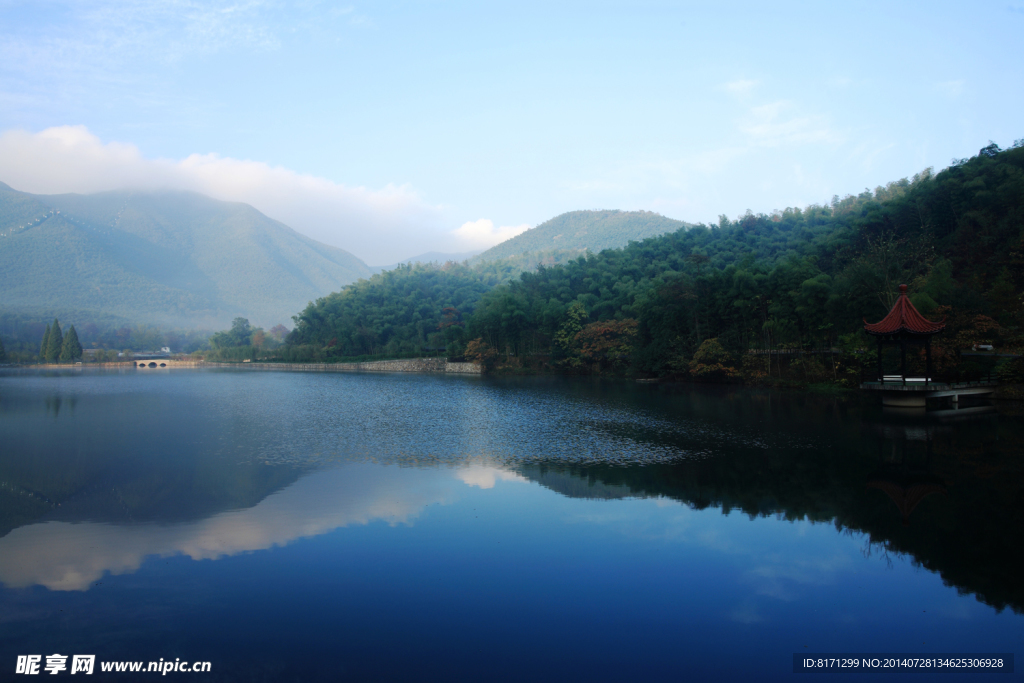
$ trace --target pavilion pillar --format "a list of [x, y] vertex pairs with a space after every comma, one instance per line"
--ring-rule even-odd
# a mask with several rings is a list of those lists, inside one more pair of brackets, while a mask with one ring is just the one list
[[906, 339], [905, 335], [901, 335], [900, 343], [901, 351], [901, 372], [902, 380], [905, 385], [906, 381]]
[[877, 376], [879, 383], [883, 382], [882, 357], [882, 352], [883, 348], [882, 339], [880, 335], [877, 339]]
[[929, 335], [925, 340], [926, 362], [926, 384], [931, 381], [932, 373], [932, 363], [931, 356], [930, 341], [931, 337]]

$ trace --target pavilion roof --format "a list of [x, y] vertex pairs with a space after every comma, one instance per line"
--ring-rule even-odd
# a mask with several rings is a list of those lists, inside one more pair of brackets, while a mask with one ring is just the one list
[[945, 327], [944, 319], [938, 322], [933, 322], [924, 318], [913, 305], [907, 295], [907, 285], [900, 285], [900, 294], [889, 313], [880, 322], [872, 324], [864, 320], [866, 333], [877, 335], [885, 335], [903, 332], [921, 335], [931, 335], [942, 331]]

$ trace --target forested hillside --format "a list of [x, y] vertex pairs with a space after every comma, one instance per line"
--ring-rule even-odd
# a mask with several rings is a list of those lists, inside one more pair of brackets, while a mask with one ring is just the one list
[[508, 277], [508, 273], [495, 266], [484, 265], [475, 267], [449, 262], [445, 264], [406, 264], [355, 284], [312, 303], [295, 318], [297, 325], [289, 337], [290, 357], [298, 360], [367, 355], [401, 355], [449, 349], [455, 355], [462, 355], [466, 321], [483, 295]]
[[42, 320], [55, 315], [82, 318], [88, 312], [140, 322], [213, 329], [240, 315], [269, 326], [287, 319], [309, 301], [370, 274], [368, 267], [348, 252], [313, 241], [244, 204], [223, 202], [187, 192], [111, 192], [92, 195], [28, 195], [0, 183], [0, 292], [4, 292], [0, 313], [29, 314]]
[[513, 258], [544, 253], [549, 261], [564, 262], [585, 252], [597, 253], [605, 249], [623, 247], [631, 241], [637, 241], [686, 228], [689, 224], [646, 211], [573, 211], [558, 216], [498, 245], [491, 248], [474, 258], [472, 262], [479, 262]]
[[[1024, 274], [1024, 148], [1020, 142], [1003, 152], [994, 144], [934, 175], [930, 171], [824, 205], [744, 217], [712, 226], [702, 225], [522, 274], [518, 279], [491, 287], [495, 274], [458, 266], [411, 268], [390, 276], [402, 286], [394, 295], [377, 277], [316, 302], [300, 314], [291, 341], [344, 355], [367, 353], [376, 348], [418, 348], [436, 345], [442, 337], [455, 353], [466, 349], [485, 361], [496, 353], [509, 358], [550, 357], [551, 366], [580, 371], [614, 367], [652, 375], [734, 370], [746, 349], [828, 348], [838, 344], [863, 345], [862, 319], [878, 320], [889, 310], [901, 283], [908, 283], [913, 301], [925, 315], [948, 318], [946, 347], [987, 340], [1010, 349], [1021, 345]], [[370, 314], [370, 309], [393, 311], [393, 315]]]

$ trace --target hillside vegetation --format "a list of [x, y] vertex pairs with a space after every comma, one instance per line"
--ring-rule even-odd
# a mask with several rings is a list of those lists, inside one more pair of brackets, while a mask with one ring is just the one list
[[555, 217], [519, 235], [491, 248], [474, 258], [473, 262], [490, 261], [545, 253], [549, 262], [562, 262], [588, 251], [596, 253], [605, 249], [623, 247], [632, 241], [637, 241], [675, 231], [690, 225], [648, 211], [573, 211]]
[[245, 204], [223, 202], [189, 192], [111, 192], [92, 195], [29, 195], [0, 183], [0, 284], [3, 312], [80, 318], [85, 311], [140, 322], [213, 329], [240, 315], [266, 325], [285, 322], [306, 303], [370, 274], [368, 267], [348, 252], [313, 241]]
[[[1022, 288], [1024, 284], [1024, 149], [1019, 142], [1006, 152], [992, 145], [936, 174], [929, 171], [827, 205], [745, 216], [711, 226], [701, 225], [522, 274], [517, 279], [492, 286], [493, 275], [469, 268], [418, 266], [391, 275], [401, 286], [395, 295], [378, 278], [351, 286], [304, 309], [289, 340], [328, 356], [372, 353], [374, 349], [431, 347], [443, 338], [450, 355], [465, 352], [486, 362], [527, 363], [532, 357], [567, 371], [625, 370], [648, 375], [684, 374], [755, 377], [773, 372], [770, 364], [746, 367], [747, 349], [863, 347], [862, 319], [878, 320], [889, 310], [901, 283], [909, 284], [913, 301], [925, 315], [948, 318], [948, 328], [936, 351], [939, 365], [957, 362], [956, 349], [981, 340], [1016, 349], [1022, 345]], [[810, 371], [830, 380], [841, 379], [842, 368], [818, 366]], [[396, 312], [386, 319], [366, 313], [370, 308]], [[431, 293], [419, 300], [417, 291]]]
[[502, 263], [471, 265], [449, 262], [445, 264], [422, 264], [402, 265], [311, 303], [295, 318], [297, 326], [288, 339], [289, 345], [283, 352], [290, 361], [371, 355], [393, 356], [447, 351], [454, 355], [462, 355], [465, 325], [483, 295], [510, 277]]

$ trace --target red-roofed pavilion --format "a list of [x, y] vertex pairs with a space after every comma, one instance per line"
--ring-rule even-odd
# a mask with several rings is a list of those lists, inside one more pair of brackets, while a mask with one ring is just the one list
[[887, 343], [899, 344], [901, 349], [901, 381], [906, 384], [906, 352], [907, 342], [923, 343], [926, 351], [926, 376], [924, 380], [926, 384], [932, 381], [932, 368], [930, 346], [931, 336], [945, 330], [945, 321], [933, 322], [926, 319], [915, 308], [907, 295], [907, 285], [903, 284], [899, 286], [900, 294], [889, 313], [880, 322], [872, 324], [864, 320], [864, 328], [867, 333], [876, 337], [878, 342], [878, 382], [886, 381], [882, 369], [882, 355], [883, 345]]

